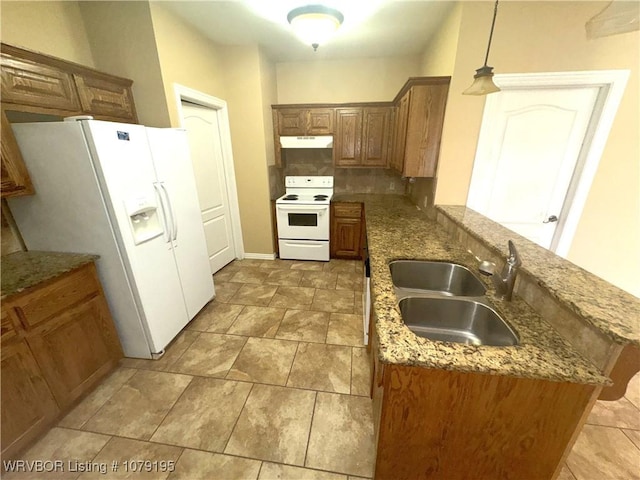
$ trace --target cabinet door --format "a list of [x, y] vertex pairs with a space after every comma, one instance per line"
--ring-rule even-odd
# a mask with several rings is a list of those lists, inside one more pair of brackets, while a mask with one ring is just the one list
[[307, 135], [332, 135], [334, 132], [335, 109], [331, 108], [313, 108], [308, 111], [308, 116]]
[[449, 85], [447, 79], [446, 83], [414, 86], [411, 90], [411, 98], [406, 133], [406, 148], [404, 156], [404, 175], [410, 177], [431, 177], [435, 176], [439, 153], [447, 97]]
[[108, 81], [101, 78], [84, 75], [74, 75], [74, 77], [83, 111], [88, 113], [97, 115], [117, 118], [122, 120], [136, 122], [136, 117], [132, 94], [129, 83], [118, 83], [114, 81]]
[[67, 406], [86, 391], [107, 372], [112, 369], [121, 356], [119, 342], [108, 311], [105, 300], [102, 296], [96, 296], [39, 325], [27, 333], [27, 340], [39, 364], [42, 368], [57, 401], [61, 408]]
[[3, 458], [10, 458], [14, 452], [22, 448], [37, 436], [46, 425], [54, 420], [58, 412], [58, 407], [29, 348], [24, 340], [14, 342], [3, 342], [1, 352], [1, 387], [2, 391], [1, 414], [1, 431], [2, 453]]
[[388, 149], [391, 107], [382, 107], [378, 108], [365, 108], [364, 113], [362, 149], [362, 165], [373, 167], [386, 167], [388, 162]]
[[361, 151], [363, 110], [360, 108], [353, 109], [336, 109], [336, 134], [334, 138], [334, 144], [333, 153], [335, 166], [361, 166]]
[[1, 150], [0, 165], [1, 175], [0, 179], [1, 183], [1, 197], [6, 197], [30, 194], [34, 193], [32, 185], [18, 145], [3, 108], [1, 114]]
[[1, 57], [2, 102], [73, 111], [80, 111], [80, 104], [76, 92], [72, 75], [52, 66], [17, 58], [3, 53]]
[[280, 142], [278, 112], [276, 109], [272, 109], [273, 134], [274, 144], [275, 167], [281, 167], [283, 163], [282, 155], [282, 151]]
[[279, 135], [286, 136], [304, 136], [306, 133], [306, 109], [291, 108], [289, 109], [277, 109], [278, 121], [278, 129]]
[[359, 258], [361, 253], [360, 247], [361, 231], [361, 220], [353, 218], [344, 218], [334, 217], [334, 227], [331, 240], [335, 258]]
[[401, 98], [397, 111], [393, 155], [391, 163], [392, 168], [396, 170], [402, 174], [404, 165], [406, 141], [408, 116], [409, 116], [409, 107], [411, 99], [411, 89]]
[[388, 148], [387, 156], [388, 160], [387, 164], [388, 168], [392, 168], [392, 165], [394, 157], [394, 153], [396, 134], [397, 125], [398, 107], [391, 107], [390, 110], [389, 135]]

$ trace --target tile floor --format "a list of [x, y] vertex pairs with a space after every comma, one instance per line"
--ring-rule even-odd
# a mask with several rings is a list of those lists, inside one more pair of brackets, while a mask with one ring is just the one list
[[[23, 456], [25, 460], [60, 460], [95, 466], [87, 471], [3, 475], [6, 478], [56, 478], [225, 479], [282, 479], [345, 480], [373, 476], [373, 425], [369, 386], [368, 356], [362, 345], [362, 263], [350, 261], [312, 262], [242, 260], [234, 262], [214, 275], [217, 297], [180, 334], [159, 361], [124, 359], [119, 368]], [[640, 374], [633, 381], [626, 397], [617, 402], [598, 402], [561, 473], [560, 480], [640, 479]], [[175, 462], [174, 472], [162, 471], [163, 463], [143, 465], [151, 472], [125, 472], [126, 460]], [[112, 470], [113, 461], [119, 461], [117, 473]], [[97, 469], [105, 461], [106, 475]]]

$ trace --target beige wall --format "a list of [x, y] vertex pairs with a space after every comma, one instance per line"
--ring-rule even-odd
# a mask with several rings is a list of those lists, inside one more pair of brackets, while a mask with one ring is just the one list
[[[640, 183], [640, 150], [638, 136], [640, 129], [638, 113], [640, 34], [636, 32], [593, 40], [586, 40], [584, 25], [587, 20], [604, 8], [608, 3], [587, 2], [505, 2], [500, 4], [489, 63], [499, 73], [509, 73], [614, 69], [631, 69], [631, 76], [609, 138], [568, 258], [577, 264], [640, 297], [640, 285], [637, 279], [637, 267], [640, 263]], [[482, 65], [493, 8], [491, 2], [464, 2], [462, 10], [460, 35], [445, 120], [437, 179], [436, 204], [465, 204], [472, 170], [485, 97], [470, 97], [459, 94], [471, 83], [474, 70]]]
[[162, 3], [155, 2], [151, 4], [151, 15], [167, 104], [168, 104], [171, 126], [177, 127], [181, 124], [178, 115], [174, 87], [174, 82], [221, 99], [225, 99], [224, 74], [221, 64], [221, 55], [217, 45], [197, 31], [183, 22], [180, 18], [165, 8]]
[[409, 77], [420, 75], [420, 56], [391, 58], [369, 58], [308, 62], [289, 62], [277, 64], [278, 104], [299, 103], [337, 103], [383, 101], [391, 101]]
[[462, 12], [462, 4], [457, 2], [453, 7], [439, 29], [430, 40], [421, 58], [421, 75], [426, 76], [449, 76], [454, 72], [455, 59], [457, 51], [460, 25]]
[[264, 104], [261, 75], [261, 54], [257, 46], [221, 47], [222, 63], [225, 73], [226, 99], [228, 103], [233, 152], [245, 253], [272, 254], [273, 250], [267, 160], [265, 145], [267, 144], [264, 108]]
[[151, 16], [149, 3], [140, 1], [111, 2], [92, 1], [81, 2], [80, 6], [96, 67], [101, 70], [134, 80], [133, 91], [140, 123], [161, 128], [170, 126], [169, 112], [167, 106]]
[[275, 165], [274, 134], [273, 129], [272, 110], [270, 106], [277, 103], [277, 87], [276, 70], [275, 65], [264, 52], [260, 52], [260, 73], [262, 100], [263, 120], [265, 132], [265, 145], [267, 165]]
[[173, 83], [177, 83], [224, 100], [228, 104], [231, 137], [245, 253], [273, 254], [267, 166], [268, 162], [274, 163], [273, 135], [270, 108], [271, 103], [276, 103], [275, 66], [255, 47], [226, 47], [215, 44], [173, 14], [161, 4], [151, 3], [151, 14], [167, 104], [172, 126], [179, 126], [180, 121], [178, 116]]
[[90, 49], [86, 30], [83, 23], [78, 2], [72, 1], [3, 1], [0, 6], [1, 10], [1, 38], [3, 42], [27, 48], [87, 66], [94, 67], [94, 60]]

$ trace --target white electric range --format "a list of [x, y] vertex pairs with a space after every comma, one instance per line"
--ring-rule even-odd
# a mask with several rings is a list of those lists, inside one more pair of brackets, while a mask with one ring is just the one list
[[333, 176], [286, 176], [285, 180], [286, 194], [276, 200], [276, 216], [278, 232], [280, 258], [287, 259], [329, 261], [330, 213], [330, 203], [333, 193]]

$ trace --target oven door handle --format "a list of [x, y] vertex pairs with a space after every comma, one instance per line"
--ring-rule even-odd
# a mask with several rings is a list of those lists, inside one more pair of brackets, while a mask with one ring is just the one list
[[312, 206], [294, 205], [285, 205], [287, 206], [278, 205], [277, 208], [281, 210], [306, 210], [316, 212], [324, 213], [328, 210], [329, 206], [320, 206], [316, 207]]

